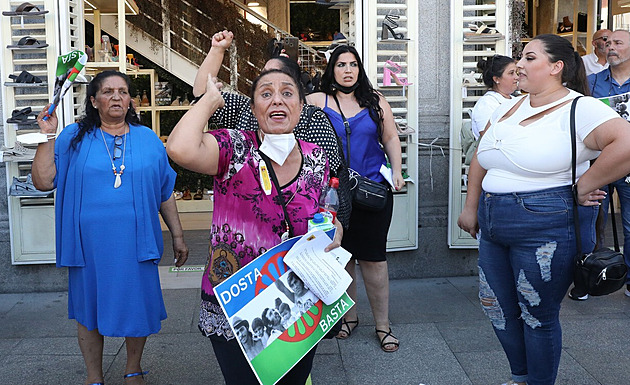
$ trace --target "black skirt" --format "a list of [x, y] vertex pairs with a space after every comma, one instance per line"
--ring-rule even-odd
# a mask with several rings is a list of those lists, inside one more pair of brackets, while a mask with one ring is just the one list
[[386, 261], [386, 248], [387, 236], [392, 218], [393, 206], [393, 195], [390, 188], [388, 189], [387, 202], [384, 208], [379, 211], [371, 211], [362, 209], [356, 206], [352, 207], [349, 229], [344, 230], [341, 246], [352, 254], [352, 258], [360, 260], [377, 262], [382, 261]]

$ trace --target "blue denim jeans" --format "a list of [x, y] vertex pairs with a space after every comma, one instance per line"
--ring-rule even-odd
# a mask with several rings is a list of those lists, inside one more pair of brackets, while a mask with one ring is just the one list
[[[531, 385], [549, 385], [555, 382], [561, 353], [562, 337], [559, 319], [560, 304], [573, 280], [573, 269], [576, 250], [572, 194], [569, 186], [525, 193], [510, 193], [498, 194], [482, 192], [478, 209], [478, 217], [481, 234], [479, 250], [480, 301], [509, 360], [513, 380]], [[580, 206], [579, 210], [583, 252], [591, 252], [595, 244], [595, 222], [598, 208]]]
[[[627, 266], [630, 267], [630, 184], [625, 182], [625, 177], [624, 177], [611, 183], [618, 194], [620, 202], [623, 231], [623, 252], [625, 260]], [[604, 222], [605, 224], [608, 216], [608, 210], [610, 201], [609, 197], [612, 192], [608, 190], [608, 186], [604, 186], [602, 189], [608, 192], [607, 197], [602, 202], [602, 207], [604, 214]], [[626, 283], [630, 283], [630, 269], [629, 269], [626, 281]]]

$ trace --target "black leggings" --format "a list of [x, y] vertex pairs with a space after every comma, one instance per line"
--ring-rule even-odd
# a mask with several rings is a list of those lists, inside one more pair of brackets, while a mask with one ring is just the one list
[[[214, 352], [227, 385], [260, 385], [257, 379], [245, 357], [236, 339], [227, 340], [222, 336], [211, 335], [210, 338]], [[315, 345], [276, 385], [296, 385], [305, 384], [311, 371], [312, 366], [317, 346]]]

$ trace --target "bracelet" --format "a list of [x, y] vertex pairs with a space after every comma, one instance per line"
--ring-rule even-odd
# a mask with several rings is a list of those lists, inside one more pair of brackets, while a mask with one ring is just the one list
[[200, 101], [202, 97], [205, 96], [205, 93], [204, 93], [199, 96], [195, 97], [190, 104], [193, 105]]

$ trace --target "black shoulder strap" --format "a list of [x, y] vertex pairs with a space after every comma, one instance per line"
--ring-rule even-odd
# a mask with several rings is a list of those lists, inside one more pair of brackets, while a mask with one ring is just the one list
[[574, 212], [573, 214], [577, 249], [576, 258], [581, 258], [582, 255], [581, 238], [579, 216], [576, 177], [576, 164], [577, 148], [576, 139], [575, 116], [576, 105], [578, 100], [581, 96], [574, 98], [571, 106], [570, 115], [570, 132], [571, 138], [572, 160], [571, 162], [573, 203]]
[[265, 161], [271, 179], [276, 189], [278, 196], [277, 198], [279, 203], [283, 210], [284, 216], [284, 221], [285, 228], [288, 233], [290, 238], [294, 236], [294, 230], [289, 218], [289, 215], [286, 207], [288, 203], [284, 199], [279, 183], [278, 179], [270, 159], [266, 154], [259, 150], [258, 152], [263, 160]]
[[337, 105], [340, 114], [342, 118], [346, 134], [347, 142], [347, 157], [348, 167], [352, 167], [350, 165], [351, 160], [350, 155], [350, 141], [351, 129], [349, 123], [346, 118], [340, 106], [340, 104], [336, 96], [336, 94], [332, 95]]

